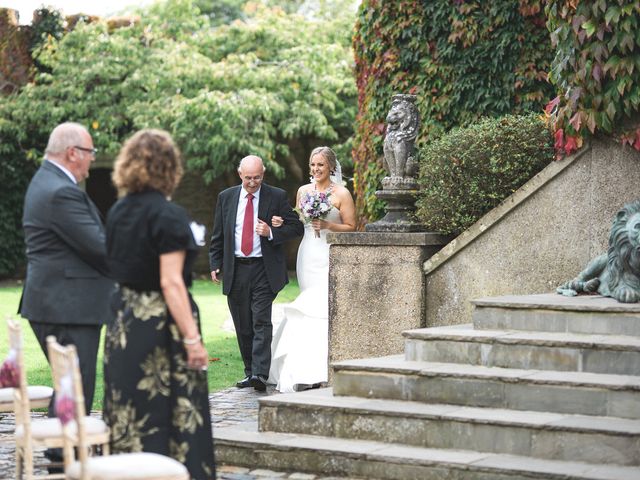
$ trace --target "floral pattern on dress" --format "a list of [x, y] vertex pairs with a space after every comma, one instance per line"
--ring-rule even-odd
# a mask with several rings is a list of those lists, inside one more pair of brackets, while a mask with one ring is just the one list
[[143, 438], [147, 435], [151, 435], [157, 432], [157, 428], [149, 428], [147, 424], [150, 414], [145, 415], [140, 418], [136, 410], [131, 401], [123, 402], [121, 392], [112, 389], [108, 398], [105, 394], [105, 410], [112, 410], [114, 413], [110, 418], [109, 428], [110, 426], [112, 450], [115, 452], [138, 452], [143, 451]]
[[188, 397], [178, 397], [177, 406], [173, 413], [172, 425], [178, 428], [186, 430], [190, 433], [194, 433], [199, 426], [202, 426], [203, 422], [202, 416]]
[[[153, 292], [137, 292], [122, 287], [115, 303], [114, 317], [107, 330], [105, 344], [104, 363], [105, 395], [103, 417], [112, 430], [112, 452], [148, 451], [168, 455], [186, 465], [193, 479], [212, 480], [214, 471], [213, 444], [208, 397], [208, 388], [206, 372], [188, 368], [185, 349], [178, 329], [160, 295]], [[191, 300], [195, 318], [198, 322], [197, 307]]]
[[134, 317], [140, 320], [145, 321], [153, 317], [164, 317], [167, 309], [162, 294], [156, 291], [144, 292], [140, 292], [124, 287], [121, 288], [124, 301], [133, 312]]
[[137, 384], [138, 389], [147, 391], [149, 395], [149, 401], [157, 395], [169, 396], [170, 392], [170, 360], [167, 351], [160, 347], [156, 347], [152, 353], [146, 358], [141, 367], [145, 375]]
[[170, 446], [171, 457], [175, 459], [180, 462], [184, 463], [186, 461], [188, 450], [189, 452], [189, 446], [187, 442], [183, 442], [179, 443], [172, 439], [171, 438], [169, 448]]

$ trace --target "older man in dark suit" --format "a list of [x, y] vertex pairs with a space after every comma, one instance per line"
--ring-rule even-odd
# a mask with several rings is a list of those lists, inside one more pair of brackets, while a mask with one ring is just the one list
[[[289, 204], [284, 190], [262, 183], [265, 169], [261, 158], [253, 155], [243, 158], [238, 169], [242, 184], [225, 190], [218, 196], [209, 253], [212, 280], [217, 283], [222, 272], [223, 288], [235, 326], [238, 342], [244, 365], [245, 377], [235, 385], [240, 388], [253, 387], [260, 392], [265, 390], [270, 367], [272, 330], [271, 316], [273, 300], [288, 281], [283, 243], [303, 234], [303, 225]], [[273, 216], [282, 217], [283, 223], [277, 228], [270, 228]]]
[[[25, 198], [23, 220], [27, 259], [27, 273], [19, 313], [28, 319], [44, 353], [47, 357], [46, 337], [53, 334], [62, 344], [74, 344], [78, 350], [87, 412], [93, 403], [96, 372], [96, 363], [101, 327], [108, 317], [109, 298], [115, 284], [106, 277], [106, 257], [105, 234], [98, 210], [78, 184], [88, 177], [90, 165], [96, 154], [91, 136], [83, 126], [73, 123], [63, 123], [52, 131], [45, 152], [45, 160], [30, 182]], [[54, 416], [52, 401], [49, 407], [49, 416]]]

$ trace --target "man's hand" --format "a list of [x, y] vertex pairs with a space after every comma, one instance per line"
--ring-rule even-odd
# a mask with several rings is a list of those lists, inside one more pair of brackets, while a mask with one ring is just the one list
[[220, 269], [216, 269], [215, 271], [211, 271], [211, 278], [214, 283], [220, 283], [220, 279], [216, 276], [220, 273]]
[[271, 233], [271, 231], [269, 225], [263, 221], [259, 219], [257, 221], [256, 229], [256, 233], [260, 236], [266, 237], [270, 237]]

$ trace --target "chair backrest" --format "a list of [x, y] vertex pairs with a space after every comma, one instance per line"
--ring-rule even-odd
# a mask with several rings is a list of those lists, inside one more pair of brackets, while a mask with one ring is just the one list
[[[81, 479], [87, 478], [85, 470], [89, 447], [84, 420], [86, 416], [79, 363], [77, 352], [75, 345], [61, 346], [52, 335], [46, 338], [52, 372], [56, 401], [57, 414], [62, 423], [64, 447], [63, 451], [65, 468], [74, 460], [74, 446], [77, 446], [78, 459], [81, 463]], [[75, 429], [70, 428], [72, 424], [76, 425]], [[64, 413], [59, 410], [64, 408]]]
[[25, 431], [25, 435], [30, 435], [30, 402], [28, 392], [28, 387], [24, 363], [23, 340], [21, 325], [15, 320], [8, 318], [7, 320], [10, 355], [14, 355], [15, 365], [17, 371], [18, 385], [14, 387], [13, 396], [14, 394], [14, 407], [16, 419], [16, 425], [23, 424]]

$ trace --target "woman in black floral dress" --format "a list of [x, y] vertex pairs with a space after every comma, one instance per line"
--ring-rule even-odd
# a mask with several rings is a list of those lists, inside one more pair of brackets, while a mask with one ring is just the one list
[[109, 211], [107, 222], [107, 243], [109, 268], [120, 287], [113, 301], [114, 316], [107, 329], [104, 357], [104, 377], [105, 381], [104, 418], [112, 433], [112, 451], [117, 452], [154, 452], [170, 456], [185, 464], [194, 479], [215, 479], [215, 472], [206, 369], [208, 356], [201, 339], [198, 309], [187, 289], [191, 284], [191, 268], [198, 246], [185, 210], [168, 200], [183, 174], [180, 153], [168, 133], [158, 130], [144, 130], [137, 133], [125, 143], [116, 161], [113, 176], [114, 183], [123, 197]]

